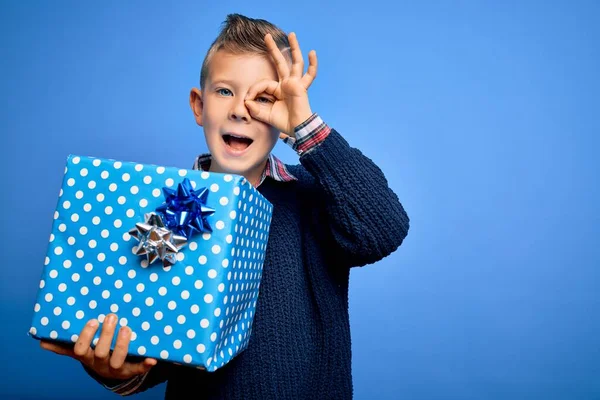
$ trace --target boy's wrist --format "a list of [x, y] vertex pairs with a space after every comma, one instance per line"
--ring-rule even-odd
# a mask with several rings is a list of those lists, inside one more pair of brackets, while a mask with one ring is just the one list
[[300, 155], [304, 154], [320, 145], [327, 137], [331, 129], [322, 119], [318, 113], [313, 112], [310, 117], [309, 117], [295, 128], [295, 136], [293, 146], [294, 150]]
[[306, 123], [306, 121], [310, 119], [314, 114], [310, 108], [311, 107], [307, 107], [300, 111], [294, 113], [290, 118], [291, 124], [291, 129], [293, 131], [287, 134], [291, 136], [296, 136], [298, 130], [300, 126]]
[[294, 124], [292, 135], [289, 135], [298, 139], [300, 134], [300, 136], [307, 133], [305, 133], [304, 128], [307, 126], [311, 119], [312, 119], [318, 114], [315, 112], [311, 112], [310, 115], [304, 115], [304, 117], [300, 122], [295, 125]]

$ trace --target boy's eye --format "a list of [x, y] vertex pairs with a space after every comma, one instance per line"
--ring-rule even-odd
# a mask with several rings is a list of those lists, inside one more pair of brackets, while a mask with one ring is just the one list
[[258, 97], [256, 101], [258, 102], [265, 103], [269, 103], [273, 101], [269, 98], [265, 97], [260, 96], [262, 97]]
[[232, 94], [230, 90], [225, 88], [221, 88], [217, 90], [217, 92], [218, 94], [226, 96]]

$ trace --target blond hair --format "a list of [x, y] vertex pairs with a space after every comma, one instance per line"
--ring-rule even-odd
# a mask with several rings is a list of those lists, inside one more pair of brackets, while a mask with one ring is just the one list
[[271, 34], [277, 46], [287, 60], [291, 63], [291, 56], [289, 50], [289, 43], [286, 33], [275, 25], [263, 19], [250, 18], [236, 13], [233, 14], [228, 14], [223, 24], [220, 32], [209, 48], [202, 64], [200, 78], [200, 88], [203, 89], [208, 75], [210, 60], [216, 52], [222, 50], [232, 54], [252, 54], [268, 56], [268, 49], [263, 39], [267, 33]]

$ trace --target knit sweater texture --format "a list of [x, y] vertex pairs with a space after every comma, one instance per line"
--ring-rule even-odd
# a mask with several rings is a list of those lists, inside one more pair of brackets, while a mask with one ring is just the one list
[[[353, 399], [351, 340], [348, 299], [350, 269], [375, 263], [396, 251], [408, 234], [409, 219], [399, 199], [389, 186], [384, 174], [374, 162], [348, 143], [334, 128], [319, 146], [300, 156], [298, 165], [285, 165], [298, 180], [286, 182], [267, 179], [257, 188], [274, 206], [259, 295], [248, 347], [225, 366], [214, 372], [159, 362], [149, 373], [134, 394], [166, 382], [165, 399], [254, 400]], [[109, 381], [90, 374], [104, 385]]]

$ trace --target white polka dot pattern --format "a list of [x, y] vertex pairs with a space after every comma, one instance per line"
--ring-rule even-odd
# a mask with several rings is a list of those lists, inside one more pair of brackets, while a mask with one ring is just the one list
[[[90, 157], [69, 155], [54, 218], [29, 334], [36, 339], [49, 339], [70, 343], [75, 341], [86, 322], [93, 317], [102, 322], [110, 312], [118, 314], [120, 326], [129, 326], [133, 332], [129, 353], [212, 371], [222, 367], [247, 347], [251, 333], [272, 214], [273, 205], [241, 176], [207, 172]], [[216, 211], [205, 218], [213, 231], [194, 234], [179, 251], [175, 265], [164, 267], [160, 259], [149, 265], [145, 256], [136, 256], [133, 251], [139, 242], [127, 233], [138, 222], [143, 222], [145, 214], [153, 211], [164, 202], [163, 187], [174, 189], [187, 177], [195, 189], [208, 188], [207, 206]], [[99, 338], [100, 328], [93, 341]]]

